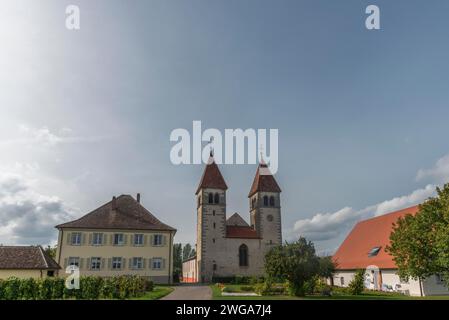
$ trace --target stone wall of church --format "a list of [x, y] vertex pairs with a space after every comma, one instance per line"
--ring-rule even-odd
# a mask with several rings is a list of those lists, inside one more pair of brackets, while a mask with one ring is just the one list
[[[214, 273], [214, 276], [226, 277], [231, 276], [254, 276], [263, 275], [264, 271], [264, 254], [266, 250], [261, 239], [249, 239], [225, 238], [225, 249], [221, 252], [217, 252], [220, 258], [217, 262], [217, 269]], [[248, 266], [239, 266], [239, 247], [244, 243], [248, 248]]]

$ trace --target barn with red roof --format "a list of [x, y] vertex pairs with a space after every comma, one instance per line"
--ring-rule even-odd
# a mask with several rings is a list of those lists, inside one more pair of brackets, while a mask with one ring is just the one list
[[392, 256], [385, 249], [390, 245], [390, 235], [393, 229], [395, 223], [398, 219], [407, 215], [414, 215], [419, 214], [419, 206], [415, 206], [404, 209], [361, 221], [356, 224], [332, 257], [337, 266], [337, 272], [331, 281], [333, 285], [347, 287], [354, 277], [356, 270], [361, 269], [366, 269], [365, 276], [366, 276], [365, 285], [368, 289], [387, 291], [398, 291], [412, 296], [442, 295], [449, 294], [448, 288], [444, 286], [442, 279], [438, 276], [434, 276], [421, 280], [407, 279], [409, 280], [401, 280], [397, 274], [397, 267]]

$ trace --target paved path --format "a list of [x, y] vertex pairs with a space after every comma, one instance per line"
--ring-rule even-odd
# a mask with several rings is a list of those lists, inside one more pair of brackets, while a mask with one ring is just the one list
[[175, 286], [174, 291], [161, 299], [162, 300], [212, 300], [212, 291], [209, 286], [192, 286]]

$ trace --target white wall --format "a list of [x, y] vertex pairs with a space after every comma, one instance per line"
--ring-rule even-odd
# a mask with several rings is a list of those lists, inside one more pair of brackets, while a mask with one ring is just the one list
[[[390, 269], [381, 269], [382, 284], [391, 286], [394, 290], [398, 291], [403, 292], [412, 296], [421, 296], [421, 291], [419, 281], [411, 279], [407, 282], [401, 282], [396, 270]], [[423, 295], [449, 295], [449, 290], [443, 285], [437, 282], [435, 275], [423, 281]], [[353, 280], [355, 274], [355, 270], [353, 271], [339, 271], [335, 274], [333, 278], [334, 284], [336, 286], [348, 287], [349, 283]], [[341, 282], [341, 278], [343, 278], [344, 284], [342, 286]], [[330, 284], [330, 281], [327, 282]]]
[[425, 296], [440, 295], [449, 295], [449, 291], [447, 287], [442, 283], [440, 282], [436, 276], [432, 276], [423, 280], [423, 291]]

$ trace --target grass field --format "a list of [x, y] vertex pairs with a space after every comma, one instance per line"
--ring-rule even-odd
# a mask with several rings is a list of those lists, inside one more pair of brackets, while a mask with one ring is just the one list
[[[330, 296], [309, 295], [304, 297], [297, 297], [285, 295], [259, 296], [222, 296], [220, 288], [216, 285], [211, 285], [213, 296], [213, 300], [449, 300], [449, 296], [440, 296], [418, 297], [412, 297], [396, 293], [391, 293], [372, 291], [367, 291], [360, 295], [334, 294]], [[241, 286], [230, 284], [225, 287], [231, 287], [233, 292], [240, 292], [239, 287]]]

